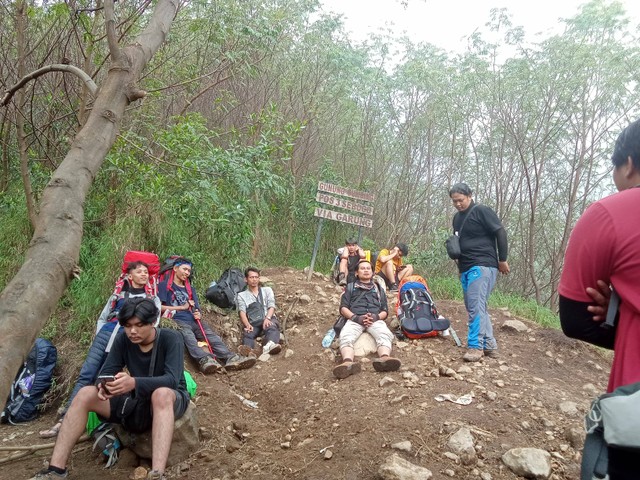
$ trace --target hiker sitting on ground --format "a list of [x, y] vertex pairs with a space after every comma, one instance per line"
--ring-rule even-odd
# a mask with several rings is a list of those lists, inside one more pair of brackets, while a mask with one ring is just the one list
[[386, 295], [380, 293], [376, 284], [372, 280], [373, 274], [370, 261], [361, 260], [358, 265], [356, 282], [348, 285], [341, 299], [340, 314], [347, 320], [340, 332], [340, 351], [343, 362], [333, 369], [334, 376], [341, 379], [361, 371], [361, 364], [354, 361], [355, 352], [353, 345], [364, 331], [370, 333], [376, 342], [379, 357], [373, 361], [373, 366], [376, 371], [382, 372], [399, 370], [401, 364], [400, 360], [390, 357], [392, 346], [393, 335], [384, 320], [388, 317], [388, 308]]
[[[67, 477], [67, 464], [73, 447], [84, 431], [89, 411], [96, 412], [103, 421], [121, 424], [134, 433], [152, 430], [152, 471], [147, 475], [147, 479], [162, 479], [173, 437], [174, 421], [183, 415], [190, 403], [183, 372], [183, 346], [177, 331], [153, 327], [159, 313], [154, 302], [146, 298], [136, 298], [127, 301], [118, 314], [118, 322], [124, 329], [125, 335], [117, 335], [100, 376], [113, 375], [115, 380], [84, 387], [78, 393], [71, 405], [60, 430], [48, 467], [35, 475], [32, 479], [51, 479]], [[122, 410], [128, 404], [132, 404], [130, 398], [138, 399], [135, 407], [123, 421]]]
[[340, 258], [338, 283], [342, 286], [355, 281], [355, 275], [359, 261], [365, 258], [365, 252], [357, 243], [356, 238], [348, 238]]
[[[175, 261], [172, 272], [158, 287], [158, 295], [162, 303], [163, 316], [172, 318], [180, 328], [186, 348], [192, 358], [198, 362], [201, 372], [208, 374], [217, 372], [223, 369], [233, 371], [252, 367], [257, 362], [255, 357], [246, 357], [232, 353], [222, 340], [211, 328], [207, 323], [203, 322], [196, 290], [189, 282], [192, 267], [192, 263], [186, 258], [180, 258]], [[211, 352], [204, 351], [198, 344], [198, 340], [207, 342]], [[217, 359], [224, 361], [224, 368]]]
[[103, 366], [115, 337], [121, 330], [117, 320], [118, 313], [127, 299], [141, 297], [153, 300], [158, 310], [158, 314], [155, 325], [159, 324], [161, 303], [157, 296], [148, 295], [147, 289], [149, 278], [148, 264], [140, 261], [136, 261], [128, 264], [126, 277], [123, 282], [120, 292], [111, 296], [107, 302], [97, 322], [98, 331], [90, 347], [71, 394], [66, 404], [60, 409], [58, 422], [50, 428], [39, 432], [40, 438], [50, 438], [57, 435], [66, 411], [80, 389], [85, 386], [94, 384], [98, 373]]
[[408, 256], [409, 250], [407, 245], [403, 243], [397, 243], [391, 250], [387, 249], [382, 249], [378, 255], [375, 267], [375, 273], [384, 279], [387, 289], [391, 291], [396, 291], [399, 283], [402, 278], [413, 274], [413, 269], [412, 265], [403, 265], [402, 258]]
[[276, 308], [274, 295], [271, 287], [260, 287], [260, 271], [253, 267], [248, 267], [244, 272], [247, 285], [246, 289], [237, 295], [237, 302], [240, 319], [243, 325], [243, 345], [238, 349], [243, 355], [258, 354], [254, 349], [256, 337], [262, 336], [264, 345], [262, 353], [278, 354], [281, 350], [280, 341], [280, 326], [277, 318], [274, 313]]

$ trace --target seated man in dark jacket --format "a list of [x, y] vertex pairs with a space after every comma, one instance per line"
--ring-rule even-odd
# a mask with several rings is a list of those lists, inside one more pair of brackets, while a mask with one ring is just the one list
[[[152, 300], [145, 298], [136, 298], [127, 301], [119, 312], [118, 319], [126, 334], [117, 336], [98, 379], [98, 385], [83, 387], [73, 401], [66, 415], [53, 451], [49, 467], [36, 474], [32, 479], [49, 479], [67, 477], [67, 463], [73, 447], [84, 431], [89, 411], [95, 411], [103, 421], [123, 424], [126, 428], [129, 423], [135, 421], [137, 433], [151, 429], [153, 438], [152, 469], [146, 479], [162, 479], [173, 437], [174, 421], [183, 415], [190, 403], [183, 371], [183, 343], [178, 332], [154, 327], [157, 316], [157, 308]], [[133, 399], [138, 403], [128, 416], [123, 414], [127, 403]], [[100, 382], [100, 377], [111, 376], [111, 380]]]
[[343, 362], [332, 370], [335, 377], [342, 379], [359, 372], [361, 368], [360, 363], [354, 362], [355, 351], [353, 345], [360, 335], [365, 331], [371, 334], [376, 341], [379, 358], [373, 361], [373, 366], [376, 371], [382, 372], [399, 370], [401, 364], [400, 360], [390, 357], [392, 346], [393, 335], [384, 321], [388, 315], [388, 308], [386, 296], [380, 293], [376, 283], [372, 281], [373, 275], [371, 263], [366, 260], [361, 260], [358, 265], [356, 282], [348, 285], [341, 299], [340, 314], [347, 320], [340, 333], [340, 350]]

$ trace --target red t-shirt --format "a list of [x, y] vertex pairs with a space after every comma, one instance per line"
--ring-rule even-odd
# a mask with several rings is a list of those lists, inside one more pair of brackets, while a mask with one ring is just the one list
[[585, 291], [586, 287], [596, 287], [596, 281], [600, 279], [614, 286], [621, 299], [614, 349], [614, 359], [609, 380], [608, 391], [624, 385], [640, 381], [640, 188], [632, 188], [607, 197], [593, 204], [585, 211], [573, 230], [566, 250], [564, 266], [558, 289], [560, 295], [575, 301], [593, 303]]

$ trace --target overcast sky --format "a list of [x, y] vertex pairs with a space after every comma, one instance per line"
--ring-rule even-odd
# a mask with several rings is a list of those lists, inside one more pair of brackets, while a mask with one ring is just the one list
[[[397, 0], [320, 0], [326, 10], [346, 15], [345, 22], [347, 30], [352, 32], [352, 38], [359, 41], [366, 39], [369, 33], [377, 31], [380, 27], [389, 26], [399, 35], [404, 31], [416, 42], [424, 40], [448, 51], [462, 52], [466, 46], [464, 38], [474, 32], [478, 27], [482, 28], [489, 18], [489, 13], [492, 8], [506, 7], [512, 15], [513, 24], [523, 26], [528, 40], [535, 40], [534, 34], [541, 32], [544, 38], [552, 34], [561, 32], [558, 19], [575, 16], [580, 5], [587, 3], [583, 0], [413, 0], [409, 0], [407, 8], [402, 7]], [[640, 0], [621, 0], [632, 21], [632, 26], [636, 27], [640, 22]]]

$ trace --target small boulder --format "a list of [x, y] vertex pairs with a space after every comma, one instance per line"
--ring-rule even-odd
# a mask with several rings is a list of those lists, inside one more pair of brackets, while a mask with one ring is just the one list
[[547, 451], [535, 448], [513, 448], [502, 455], [502, 460], [512, 472], [525, 478], [545, 480], [548, 479], [551, 473], [551, 466], [550, 455]]
[[391, 448], [396, 450], [408, 452], [411, 452], [412, 445], [410, 441], [406, 440], [404, 441], [398, 442], [391, 445]]
[[310, 303], [311, 302], [311, 298], [309, 295], [305, 294], [304, 294], [299, 297], [300, 304], [306, 305]]
[[382, 480], [429, 480], [432, 476], [432, 472], [426, 468], [415, 465], [409, 462], [396, 454], [393, 454], [387, 458], [383, 464], [379, 467], [378, 474]]
[[356, 341], [353, 346], [355, 353], [356, 357], [364, 357], [368, 355], [377, 351], [377, 346], [375, 340], [368, 332], [364, 332]]
[[518, 320], [507, 320], [502, 324], [501, 328], [506, 331], [509, 331], [517, 333], [526, 333], [529, 329], [522, 321]]

